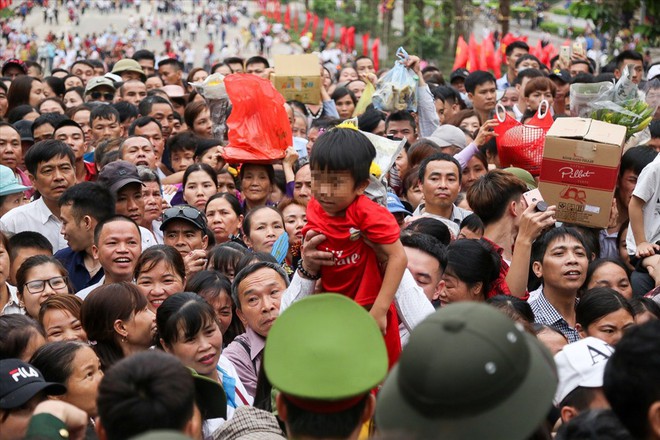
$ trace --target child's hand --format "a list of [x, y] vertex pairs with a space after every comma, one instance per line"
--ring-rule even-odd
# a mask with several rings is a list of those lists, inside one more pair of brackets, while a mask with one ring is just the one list
[[652, 244], [647, 242], [642, 242], [637, 245], [636, 257], [643, 258], [648, 257], [655, 254], [656, 252], [660, 250], [660, 246], [656, 244]]
[[381, 312], [377, 310], [373, 307], [369, 312], [371, 315], [375, 320], [382, 334], [384, 335], [386, 334], [387, 322], [387, 312]]

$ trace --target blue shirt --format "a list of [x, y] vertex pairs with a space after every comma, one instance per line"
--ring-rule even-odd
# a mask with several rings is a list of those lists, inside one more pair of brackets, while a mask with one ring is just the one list
[[102, 267], [92, 278], [84, 264], [85, 251], [74, 252], [69, 246], [55, 253], [55, 257], [59, 260], [68, 271], [68, 277], [76, 293], [77, 292], [99, 282], [104, 275]]

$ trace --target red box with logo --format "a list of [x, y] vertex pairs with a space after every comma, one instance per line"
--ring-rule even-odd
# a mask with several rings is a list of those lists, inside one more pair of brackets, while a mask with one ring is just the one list
[[547, 133], [542, 160], [539, 188], [544, 199], [548, 204], [557, 206], [557, 220], [592, 227], [603, 228], [608, 226], [626, 132], [625, 127], [585, 118], [558, 118]]

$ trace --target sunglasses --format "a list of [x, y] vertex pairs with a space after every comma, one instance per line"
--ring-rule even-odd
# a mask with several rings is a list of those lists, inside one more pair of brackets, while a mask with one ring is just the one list
[[181, 214], [185, 217], [192, 220], [196, 220], [200, 219], [203, 224], [206, 224], [206, 220], [204, 215], [199, 211], [193, 208], [186, 206], [177, 206], [166, 209], [163, 213], [163, 222], [167, 220], [172, 218], [179, 217]]
[[102, 96], [105, 101], [111, 101], [113, 100], [115, 95], [112, 93], [104, 93], [95, 91], [91, 91], [90, 95], [92, 99], [97, 100], [101, 99]]

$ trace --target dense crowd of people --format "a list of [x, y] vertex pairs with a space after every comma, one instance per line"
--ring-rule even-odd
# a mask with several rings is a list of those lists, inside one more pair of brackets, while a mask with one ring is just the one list
[[[141, 48], [100, 58], [83, 51], [57, 62], [48, 54], [31, 63], [5, 56], [0, 79], [0, 439], [88, 439], [187, 438], [199, 439], [276, 438], [549, 439], [660, 439], [660, 226], [656, 216], [660, 162], [660, 112], [621, 157], [609, 225], [602, 229], [556, 222], [557, 207], [525, 196], [539, 185], [537, 170], [502, 166], [498, 154], [496, 104], [501, 104], [510, 118], [531, 124], [545, 100], [552, 118], [570, 117], [571, 85], [618, 80], [626, 68], [648, 104], [657, 108], [660, 100], [660, 63], [645, 65], [642, 54], [625, 50], [600, 69], [585, 55], [576, 54], [568, 61], [558, 56], [544, 66], [521, 40], [506, 46], [506, 72], [499, 80], [487, 71], [456, 69], [445, 79], [441, 71], [410, 54], [404, 65], [417, 77], [416, 110], [382, 111], [370, 101], [372, 86], [387, 73], [365, 55], [349, 60], [331, 44], [318, 56], [322, 87], [317, 102], [290, 101], [261, 109], [269, 114], [285, 111], [292, 134], [282, 160], [235, 162], [226, 158], [227, 137], [215, 138], [213, 107], [193, 85], [213, 74], [271, 76], [274, 70], [266, 56], [229, 56], [205, 65]], [[390, 169], [374, 170], [377, 148], [369, 134], [400, 144]], [[220, 23], [241, 11], [234, 4], [219, 16]], [[21, 46], [20, 37], [5, 36]]]

